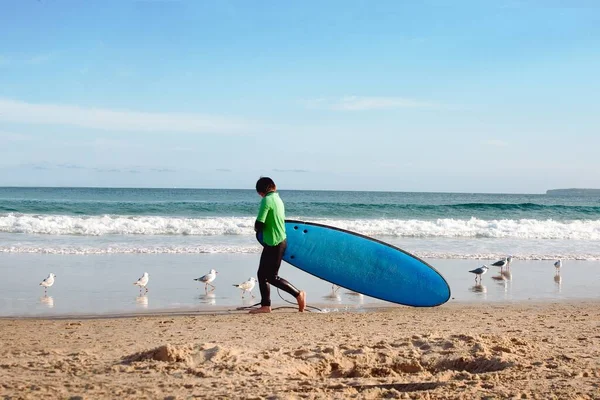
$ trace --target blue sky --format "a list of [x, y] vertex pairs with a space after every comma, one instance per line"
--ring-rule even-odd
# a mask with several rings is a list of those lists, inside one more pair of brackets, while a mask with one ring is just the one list
[[0, 185], [252, 188], [259, 175], [272, 176], [282, 189], [306, 189], [539, 193], [558, 187], [600, 187], [600, 3], [593, 1], [304, 1], [228, 1], [128, 0], [92, 2], [49, 0], [1, 1], [0, 6]]

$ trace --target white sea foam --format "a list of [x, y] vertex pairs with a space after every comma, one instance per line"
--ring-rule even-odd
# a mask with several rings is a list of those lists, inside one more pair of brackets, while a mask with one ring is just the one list
[[541, 220], [529, 219], [511, 220], [507, 219], [499, 220], [485, 220], [474, 218], [464, 220], [448, 218], [449, 219], [423, 220], [324, 220], [323, 223], [371, 236], [383, 236], [425, 238], [504, 238], [527, 239], [555, 239], [596, 240], [600, 239], [600, 220], [572, 221]]
[[[39, 254], [74, 255], [138, 254], [256, 254], [260, 252], [260, 246], [221, 246], [217, 245], [205, 246], [149, 246], [111, 245], [102, 247], [57, 245], [12, 245], [10, 246], [0, 246], [0, 253], [6, 253], [17, 254], [22, 253]], [[450, 251], [413, 251], [412, 254], [423, 259], [461, 259], [484, 260], [498, 260], [506, 255], [495, 252], [458, 253]], [[553, 252], [553, 253], [520, 252], [513, 256], [515, 260], [554, 260], [558, 259], [569, 260], [600, 260], [600, 254], [586, 253]]]
[[84, 246], [36, 245], [15, 245], [11, 246], [0, 246], [0, 253], [27, 253], [50, 254], [81, 255], [106, 254], [217, 254], [221, 253], [230, 254], [250, 254], [260, 252], [260, 247], [258, 246], [142, 246], [120, 245], [112, 245], [101, 247]]
[[[600, 220], [563, 221], [551, 220], [519, 219], [485, 220], [474, 218], [464, 220], [448, 218], [431, 220], [371, 219], [336, 220], [332, 219], [317, 219], [313, 221], [349, 230], [370, 236], [417, 238], [510, 238], [526, 240], [531, 239], [585, 240], [592, 241], [600, 240]], [[174, 217], [128, 216], [91, 216], [87, 217], [56, 215], [36, 215], [11, 213], [0, 215], [0, 232], [33, 234], [93, 236], [112, 235], [141, 235], [244, 236], [254, 235], [253, 227], [254, 219], [249, 217], [180, 218]]]
[[58, 215], [35, 215], [10, 213], [0, 216], [0, 232], [57, 235], [77, 235], [90, 236], [113, 235], [198, 235], [202, 236], [223, 235], [250, 235], [254, 233], [252, 218], [234, 217], [202, 218], [202, 219], [149, 216], [112, 216], [108, 215], [83, 217]]

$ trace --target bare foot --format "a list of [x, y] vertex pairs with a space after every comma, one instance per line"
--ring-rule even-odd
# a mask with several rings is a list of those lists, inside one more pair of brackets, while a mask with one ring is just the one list
[[298, 304], [299, 312], [304, 312], [306, 304], [306, 294], [304, 291], [300, 291], [299, 295], [297, 296], [297, 300]]
[[249, 311], [250, 314], [269, 313], [271, 312], [271, 307], [269, 306], [261, 306], [260, 308]]

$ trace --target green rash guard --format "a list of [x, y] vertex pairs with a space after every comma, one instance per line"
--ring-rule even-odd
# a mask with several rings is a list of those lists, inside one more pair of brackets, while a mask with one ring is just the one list
[[285, 223], [285, 211], [284, 204], [277, 192], [269, 192], [262, 198], [259, 209], [258, 215], [256, 221], [264, 223], [263, 236], [263, 242], [269, 246], [275, 246], [286, 240]]

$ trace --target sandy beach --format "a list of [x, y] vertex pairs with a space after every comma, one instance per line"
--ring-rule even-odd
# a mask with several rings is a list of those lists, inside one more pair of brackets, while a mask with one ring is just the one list
[[83, 319], [0, 319], [0, 337], [4, 357], [0, 364], [0, 395], [13, 399], [67, 398], [103, 399], [116, 398], [180, 399], [187, 398], [261, 398], [283, 399], [304, 398], [422, 398], [428, 399], [517, 398], [600, 399], [600, 303], [596, 301], [525, 303], [506, 304], [449, 304], [435, 308], [386, 307], [366, 312], [300, 313], [285, 308], [268, 315], [201, 313], [182, 315], [169, 314]]

